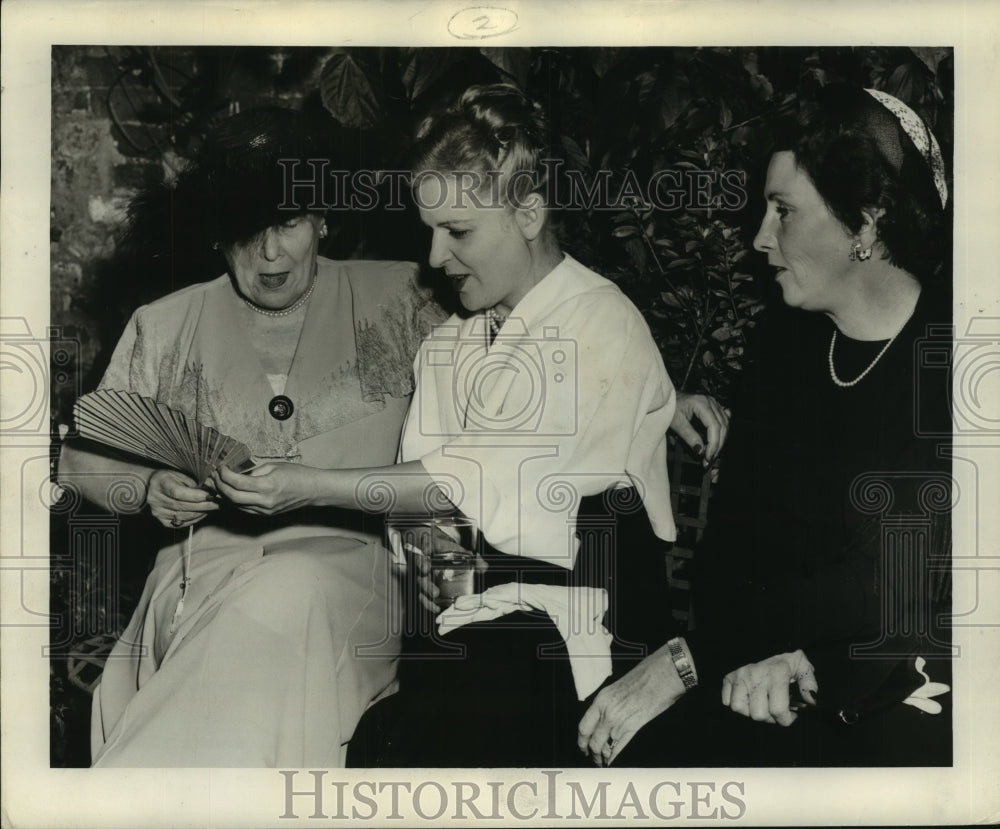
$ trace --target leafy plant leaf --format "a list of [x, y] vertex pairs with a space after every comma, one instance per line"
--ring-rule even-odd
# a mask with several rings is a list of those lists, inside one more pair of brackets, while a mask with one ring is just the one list
[[531, 50], [527, 48], [505, 47], [480, 47], [480, 52], [510, 80], [522, 88], [526, 87], [532, 64]]
[[400, 80], [406, 92], [409, 101], [413, 102], [432, 87], [435, 82], [444, 75], [461, 56], [463, 50], [451, 48], [429, 50], [425, 47], [402, 47], [400, 51]]
[[375, 69], [367, 65], [364, 59], [345, 49], [331, 56], [322, 69], [320, 76], [320, 97], [325, 108], [342, 124], [349, 127], [368, 129], [380, 123], [385, 107], [381, 84]]

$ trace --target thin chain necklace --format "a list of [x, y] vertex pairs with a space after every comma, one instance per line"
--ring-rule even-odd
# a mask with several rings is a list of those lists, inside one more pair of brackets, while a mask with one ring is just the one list
[[843, 381], [837, 376], [834, 365], [834, 351], [837, 333], [837, 328], [834, 326], [828, 356], [828, 364], [831, 380], [839, 387], [845, 388], [854, 386], [862, 380], [875, 366], [901, 332], [902, 328], [893, 335], [875, 357], [868, 367], [852, 381]]
[[297, 301], [287, 308], [280, 310], [270, 310], [257, 305], [244, 297], [243, 300], [250, 309], [262, 315], [270, 317], [284, 317], [290, 315], [302, 307], [309, 299], [313, 292], [316, 282], [318, 271], [314, 270], [313, 277], [307, 290]]

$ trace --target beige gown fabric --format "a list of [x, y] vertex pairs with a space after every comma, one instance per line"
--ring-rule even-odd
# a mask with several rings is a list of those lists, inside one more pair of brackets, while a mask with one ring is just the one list
[[[179, 597], [187, 532], [159, 554], [135, 613], [109, 658], [93, 702], [92, 747], [94, 766], [205, 767], [341, 766], [352, 731], [368, 704], [394, 687], [399, 600], [379, 537], [359, 531], [360, 517], [331, 510], [293, 513], [274, 519], [257, 518], [229, 509], [214, 513], [192, 532], [189, 589], [174, 631], [169, 630]], [[284, 391], [295, 403], [294, 415], [283, 423], [268, 416], [267, 403], [274, 394], [239, 321], [240, 302], [226, 277], [185, 289], [135, 312], [119, 344], [101, 386], [147, 394], [247, 443], [256, 455], [321, 466], [365, 466], [392, 463], [412, 386], [410, 367], [421, 336], [440, 315], [414, 284], [414, 267], [403, 263], [332, 262], [320, 259], [317, 284]]]

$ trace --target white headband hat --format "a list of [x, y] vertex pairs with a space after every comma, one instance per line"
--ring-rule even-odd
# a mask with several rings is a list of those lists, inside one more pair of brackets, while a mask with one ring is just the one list
[[890, 94], [874, 89], [865, 89], [871, 96], [894, 115], [916, 148], [927, 162], [933, 175], [933, 180], [943, 207], [947, 203], [948, 194], [943, 157], [936, 138], [921, 118], [910, 107]]

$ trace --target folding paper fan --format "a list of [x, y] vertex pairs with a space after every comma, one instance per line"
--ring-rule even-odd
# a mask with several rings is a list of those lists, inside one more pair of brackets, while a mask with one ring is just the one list
[[131, 392], [104, 389], [82, 396], [74, 405], [74, 417], [80, 436], [115, 448], [119, 450], [184, 472], [200, 483], [204, 482], [221, 465], [243, 473], [255, 465], [248, 446], [211, 428], [192, 420], [180, 412], [154, 400]]

